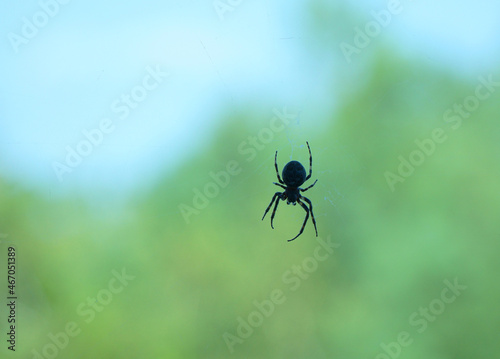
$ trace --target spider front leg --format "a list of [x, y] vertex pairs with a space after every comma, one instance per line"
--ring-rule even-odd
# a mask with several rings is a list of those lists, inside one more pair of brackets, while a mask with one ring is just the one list
[[273, 197], [270, 203], [266, 209], [262, 219], [263, 220], [266, 215], [274, 202], [276, 199], [276, 203], [271, 217], [271, 226], [274, 230], [272, 223], [272, 220], [274, 216], [277, 206], [278, 203], [280, 199], [283, 199], [283, 196], [284, 194], [280, 192], [276, 192], [273, 196]]
[[310, 168], [309, 173], [305, 180], [307, 181], [312, 175], [312, 156], [310, 147], [308, 142], [306, 141], [307, 146], [309, 151], [310, 157]]
[[275, 168], [277, 176], [279, 183], [284, 184], [284, 182], [281, 178], [279, 174], [279, 172], [277, 162], [277, 155], [278, 151], [276, 151], [275, 156]]

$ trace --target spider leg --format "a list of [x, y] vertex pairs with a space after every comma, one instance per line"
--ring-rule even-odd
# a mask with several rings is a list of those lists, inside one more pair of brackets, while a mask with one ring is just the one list
[[306, 140], [306, 143], [309, 151], [310, 159], [310, 168], [309, 173], [305, 180], [307, 181], [311, 176], [312, 174], [312, 156], [309, 144]]
[[[279, 201], [279, 198], [281, 198], [282, 194], [281, 192], [276, 192], [273, 196], [271, 201], [270, 203], [266, 209], [264, 214], [262, 218], [262, 220], [263, 220], [275, 200], [278, 201]], [[278, 199], [276, 198], [279, 197]]]
[[306, 216], [302, 226], [299, 233], [293, 238], [287, 241], [289, 242], [294, 240], [303, 233], [303, 231], [305, 227], [307, 221], [309, 217], [309, 210], [305, 204], [298, 199], [297, 201], [302, 207], [306, 212]]
[[279, 174], [279, 172], [277, 162], [277, 155], [278, 151], [276, 151], [275, 156], [275, 168], [277, 176], [279, 183], [284, 184], [284, 182], [281, 178]]
[[278, 205], [280, 201], [280, 199], [283, 200], [286, 198], [286, 194], [281, 194], [280, 192], [279, 196], [280, 197], [276, 199], [275, 205], [273, 209], [273, 211], [271, 217], [271, 225], [272, 229], [274, 229], [273, 225], [273, 221]]
[[304, 189], [299, 188], [300, 191], [302, 192], [306, 191], [315, 185], [317, 181], [317, 178], [316, 181], [311, 185]]
[[306, 197], [302, 196], [302, 200], [303, 199], [309, 204], [309, 208], [311, 213], [312, 220], [315, 228], [316, 233], [316, 237], [318, 236], [318, 232], [317, 231], [315, 218], [313, 213], [313, 209], [312, 202]]
[[274, 184], [281, 187], [281, 188], [286, 189], [286, 186], [283, 185], [275, 182], [272, 183]]

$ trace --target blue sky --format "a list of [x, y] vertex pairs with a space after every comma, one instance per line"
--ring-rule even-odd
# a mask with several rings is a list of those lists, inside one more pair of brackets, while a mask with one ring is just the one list
[[[354, 76], [361, 73], [372, 50], [381, 44], [391, 43], [396, 50], [410, 57], [417, 57], [432, 66], [445, 68], [467, 79], [498, 70], [500, 42], [500, 4], [496, 1], [401, 1], [403, 11], [393, 17], [390, 23], [350, 65], [342, 60], [339, 43], [353, 38], [332, 39], [332, 47], [323, 53], [309, 51], [307, 45], [312, 33], [308, 26], [309, 1], [286, 2], [242, 1], [220, 19], [211, 1], [80, 2], [74, 0], [54, 7], [53, 1], [3, 2], [0, 6], [0, 31], [2, 60], [0, 91], [0, 169], [2, 175], [27, 186], [56, 192], [98, 188], [116, 191], [140, 187], [166, 168], [173, 168], [189, 154], [201, 149], [216, 128], [222, 114], [229, 109], [261, 102], [267, 104], [270, 117], [273, 109], [288, 105], [300, 109], [310, 127], [321, 127], [324, 123], [324, 111], [334, 109], [336, 101], [320, 95], [332, 89], [327, 77], [346, 71]], [[68, 146], [75, 148], [85, 138], [82, 131], [97, 128], [104, 118], [109, 118], [116, 127], [61, 183], [52, 169], [54, 161], [64, 163]], [[158, 68], [170, 74], [137, 105], [124, 120], [111, 110], [112, 104], [142, 84], [148, 74], [148, 68]], [[345, 26], [346, 35], [357, 26], [363, 28], [372, 18], [371, 12], [386, 9], [388, 1], [348, 1], [359, 20]], [[11, 46], [12, 34], [22, 35], [24, 17], [33, 22], [35, 17], [43, 23], [42, 2], [53, 16], [46, 16], [47, 23], [25, 45]]]

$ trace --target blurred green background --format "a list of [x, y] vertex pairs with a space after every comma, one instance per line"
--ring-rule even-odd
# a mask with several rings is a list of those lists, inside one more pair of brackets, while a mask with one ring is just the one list
[[[477, 66], [475, 73], [462, 73], [426, 60], [431, 55], [410, 56], [385, 38], [384, 30], [349, 64], [339, 48], [341, 41], [352, 41], [354, 25], [362, 27], [371, 20], [369, 12], [386, 4], [365, 4], [363, 9], [311, 2], [304, 7], [302, 30], [298, 47], [322, 64], [313, 72], [325, 82], [306, 93], [299, 104], [252, 94], [239, 96], [234, 102], [223, 102], [203, 120], [217, 124], [205, 132], [185, 156], [175, 142], [162, 143], [163, 149], [182, 158], [180, 162], [159, 164], [159, 174], [121, 194], [97, 185], [84, 188], [78, 184], [59, 194], [56, 185], [43, 187], [9, 175], [1, 175], [0, 230], [0, 263], [4, 263], [9, 245], [17, 250], [18, 332], [16, 353], [6, 350], [7, 310], [1, 310], [2, 357], [89, 358], [425, 358], [430, 359], [498, 357], [500, 288], [496, 275], [499, 271], [500, 156], [498, 115], [500, 111], [498, 85], [484, 86], [485, 79], [500, 79], [497, 68]], [[286, 242], [298, 233], [306, 213], [299, 207], [280, 203], [272, 230], [269, 215], [260, 220], [275, 191], [274, 151], [278, 150], [279, 170], [292, 158], [308, 166], [307, 140], [312, 148], [314, 187], [305, 194], [312, 200], [320, 238], [316, 238], [310, 221], [302, 235], [292, 242]], [[197, 208], [193, 201], [198, 191], [213, 193]], [[70, 176], [85, 176], [90, 167], [83, 165]], [[278, 114], [288, 113], [288, 125], [280, 127]], [[402, 174], [405, 160], [414, 168], [408, 176]], [[242, 16], [249, 4], [243, 3], [234, 16]], [[236, 168], [234, 175], [225, 175], [228, 165]], [[0, 278], [6, 278], [6, 265], [1, 264]], [[323, 107], [312, 110], [306, 104], [310, 101]], [[225, 183], [215, 186], [214, 173]], [[393, 31], [405, 31], [396, 21]], [[417, 143], [426, 143], [426, 154]], [[195, 126], [189, 127], [193, 133], [201, 131]]]

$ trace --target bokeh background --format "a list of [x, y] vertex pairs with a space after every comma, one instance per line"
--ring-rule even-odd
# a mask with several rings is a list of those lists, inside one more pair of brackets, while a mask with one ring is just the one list
[[[223, 1], [62, 2], [46, 0], [0, 4], [1, 97], [0, 116], [0, 294], [7, 298], [6, 263], [8, 246], [17, 250], [17, 351], [7, 350], [7, 306], [0, 309], [1, 356], [25, 358], [412, 358], [445, 359], [499, 357], [499, 350], [500, 191], [499, 102], [500, 8], [498, 1]], [[298, 206], [279, 205], [274, 231], [262, 216], [275, 191], [274, 153], [277, 149], [280, 168], [290, 159], [308, 163], [307, 140], [311, 145], [315, 186], [306, 193], [313, 203], [320, 237], [316, 238], [311, 222], [294, 242], [286, 242], [297, 234], [306, 213]], [[426, 143], [427, 154], [419, 155], [419, 143]], [[90, 146], [85, 133], [93, 133], [95, 144]], [[105, 128], [102, 138], [94, 131]], [[72, 151], [83, 151], [80, 159]]]

